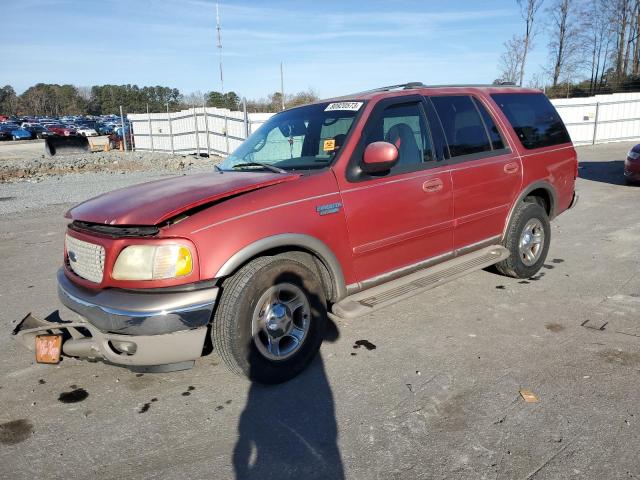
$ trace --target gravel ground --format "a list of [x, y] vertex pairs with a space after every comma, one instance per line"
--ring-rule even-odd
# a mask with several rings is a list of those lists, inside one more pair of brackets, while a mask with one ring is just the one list
[[58, 156], [51, 158], [44, 158], [35, 153], [32, 146], [25, 152], [8, 158], [3, 156], [4, 144], [0, 144], [0, 215], [16, 213], [53, 204], [70, 203], [77, 203], [99, 194], [119, 188], [172, 175], [190, 174], [211, 170], [220, 160], [219, 156], [210, 158], [145, 152], [129, 152], [125, 153], [117, 151]]
[[[327, 479], [483, 479], [500, 480], [619, 479], [640, 477], [640, 404], [637, 397], [640, 374], [640, 210], [637, 206], [640, 188], [623, 186], [622, 161], [630, 143], [578, 148], [581, 162], [578, 205], [552, 222], [552, 240], [546, 265], [537, 276], [525, 282], [480, 271], [362, 318], [340, 322], [311, 367], [290, 383], [261, 388], [229, 373], [214, 353], [198, 360], [192, 371], [140, 375], [109, 365], [65, 359], [59, 366], [35, 365], [33, 354], [9, 338], [14, 323], [30, 311], [39, 316], [56, 315], [73, 320], [73, 314], [59, 306], [54, 275], [61, 262], [64, 225], [63, 212], [75, 201], [114, 185], [115, 179], [138, 181], [145, 173], [76, 175], [38, 183], [0, 184], [0, 192], [18, 185], [14, 198], [1, 202], [21, 213], [2, 217], [0, 224], [0, 380], [0, 478], [15, 479], [81, 479]], [[540, 401], [527, 404], [518, 392], [530, 389]], [[66, 197], [51, 190], [78, 190]]]

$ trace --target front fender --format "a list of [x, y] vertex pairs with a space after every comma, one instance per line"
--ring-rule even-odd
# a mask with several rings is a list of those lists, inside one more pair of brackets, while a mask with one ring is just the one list
[[346, 288], [342, 266], [333, 252], [324, 242], [312, 236], [304, 234], [287, 233], [270, 236], [256, 241], [244, 247], [229, 258], [216, 273], [215, 278], [225, 277], [232, 274], [245, 263], [264, 252], [278, 248], [289, 247], [305, 250], [317, 257], [324, 265], [330, 273], [335, 298], [330, 300], [336, 301], [346, 296]]

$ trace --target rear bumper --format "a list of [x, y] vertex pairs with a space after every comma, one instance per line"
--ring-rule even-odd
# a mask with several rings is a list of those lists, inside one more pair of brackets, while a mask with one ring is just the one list
[[57, 275], [59, 299], [66, 307], [82, 316], [100, 331], [131, 335], [159, 335], [207, 326], [211, 317], [219, 289], [215, 287], [189, 291], [144, 293], [110, 289], [94, 291], [77, 286], [66, 277], [64, 270], [60, 269]]
[[574, 191], [572, 199], [570, 204], [569, 205], [568, 209], [570, 209], [574, 208], [577, 204], [579, 200], [579, 195]]

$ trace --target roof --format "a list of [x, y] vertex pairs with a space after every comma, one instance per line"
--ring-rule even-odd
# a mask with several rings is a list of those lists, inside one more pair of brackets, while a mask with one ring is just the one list
[[436, 93], [445, 93], [450, 94], [462, 89], [471, 91], [478, 90], [484, 91], [487, 93], [498, 93], [507, 90], [516, 91], [524, 93], [539, 93], [542, 91], [535, 89], [522, 87], [512, 84], [462, 84], [440, 85], [426, 85], [421, 82], [408, 82], [408, 83], [386, 86], [333, 98], [321, 100], [321, 102], [333, 101], [358, 100], [368, 100], [383, 96], [400, 96], [409, 93], [416, 93], [426, 95]]

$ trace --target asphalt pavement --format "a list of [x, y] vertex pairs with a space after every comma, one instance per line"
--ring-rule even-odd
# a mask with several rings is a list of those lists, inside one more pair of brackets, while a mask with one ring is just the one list
[[[31, 353], [11, 340], [12, 325], [27, 313], [73, 319], [75, 315], [58, 305], [54, 276], [62, 260], [64, 212], [71, 204], [38, 204], [38, 188], [49, 188], [47, 183], [25, 183], [23, 192], [13, 184], [10, 196], [0, 183], [0, 201], [19, 202], [22, 194], [31, 198], [24, 208], [8, 207], [0, 218], [0, 478], [257, 479], [618, 479], [640, 477], [640, 276], [640, 188], [623, 185], [622, 160], [631, 143], [580, 147], [579, 204], [552, 222], [552, 241], [545, 267], [532, 280], [514, 280], [483, 270], [365, 317], [335, 325], [312, 366], [299, 377], [275, 388], [255, 385], [228, 372], [214, 353], [197, 361], [193, 370], [166, 374], [138, 374], [113, 366], [67, 359], [57, 366], [37, 365]], [[519, 392], [529, 389], [539, 401], [528, 404]]]

